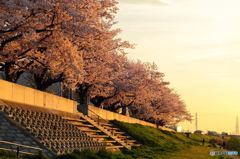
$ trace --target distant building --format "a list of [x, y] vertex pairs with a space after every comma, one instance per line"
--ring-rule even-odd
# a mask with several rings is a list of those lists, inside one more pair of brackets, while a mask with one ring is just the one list
[[203, 134], [203, 131], [199, 130], [194, 131], [194, 134], [199, 134], [199, 135]]
[[182, 126], [176, 126], [176, 131], [179, 132], [183, 132], [184, 131]]
[[166, 127], [173, 130], [177, 132], [183, 133], [184, 131], [183, 127], [179, 125], [167, 125], [169, 126], [164, 126]]
[[226, 132], [222, 132], [221, 135], [223, 136], [227, 136], [230, 135]]
[[215, 131], [209, 131], [208, 130], [207, 135], [215, 136], [218, 136], [219, 134]]

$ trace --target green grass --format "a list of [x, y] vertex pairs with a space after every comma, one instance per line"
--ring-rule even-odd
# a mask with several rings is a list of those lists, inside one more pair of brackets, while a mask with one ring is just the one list
[[209, 147], [197, 146], [193, 146], [189, 151], [189, 149], [181, 151], [171, 154], [168, 155], [168, 159], [231, 159], [225, 156], [224, 158], [223, 156], [213, 157], [209, 155], [209, 151], [213, 150], [213, 149]]
[[[112, 122], [132, 136], [141, 143], [144, 145], [130, 151], [124, 150], [125, 151], [116, 152], [102, 151], [98, 152], [88, 151], [80, 152], [76, 151], [72, 153], [59, 156], [55, 159], [228, 159], [225, 157], [211, 157], [208, 153], [212, 150], [220, 150], [216, 147], [214, 147], [208, 142], [214, 139], [215, 140], [221, 140], [221, 138], [212, 136], [191, 134], [189, 139], [185, 134], [164, 131], [162, 130], [136, 124], [131, 124], [114, 121]], [[201, 146], [203, 137], [206, 141], [205, 146]], [[1, 159], [14, 159], [12, 158], [0, 158]]]
[[[0, 159], [16, 159], [17, 157], [16, 152], [4, 151], [0, 150]], [[20, 155], [18, 159], [47, 159], [49, 158], [45, 157], [41, 154], [34, 156], [24, 155]]]
[[168, 151], [170, 150], [175, 151], [181, 149], [186, 148], [193, 145], [200, 145], [203, 138], [193, 134], [190, 135], [191, 138], [187, 138], [185, 134], [170, 132], [145, 126], [142, 126], [138, 124], [131, 124], [114, 121], [112, 121], [122, 129], [126, 131], [132, 136], [136, 139], [143, 144], [148, 146], [151, 147], [160, 147], [164, 150]]
[[[190, 134], [190, 138], [186, 137], [186, 135], [181, 133], [177, 133], [165, 131], [162, 130], [136, 124], [131, 124], [115, 121], [112, 122], [122, 129], [126, 131], [132, 136], [146, 146], [141, 147], [133, 151], [137, 157], [135, 158], [147, 158], [152, 159], [156, 158], [157, 159], [166, 159], [164, 158], [171, 159], [208, 159], [215, 158], [210, 156], [209, 153], [212, 150], [219, 150], [218, 147], [212, 147], [212, 144], [208, 143], [209, 141], [213, 139], [217, 140], [221, 140], [221, 138], [216, 136]], [[202, 141], [203, 137], [205, 140], [205, 146], [202, 146]], [[220, 157], [215, 157], [216, 159]]]

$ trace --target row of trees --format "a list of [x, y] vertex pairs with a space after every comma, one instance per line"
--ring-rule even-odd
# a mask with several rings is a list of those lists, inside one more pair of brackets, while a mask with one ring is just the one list
[[183, 120], [189, 120], [191, 117], [187, 111], [184, 103], [181, 99], [173, 90], [168, 87], [168, 83], [163, 81], [163, 74], [158, 71], [155, 64], [143, 63], [139, 61], [135, 62], [127, 59], [125, 49], [132, 48], [132, 45], [118, 37], [120, 30], [113, 27], [115, 23], [114, 17], [117, 11], [117, 2], [114, 0], [72, 0], [68, 2], [60, 0], [10, 0], [6, 1], [0, 1], [0, 70], [4, 72], [6, 80], [13, 82], [17, 82], [21, 75], [26, 72], [32, 74], [37, 89], [41, 90], [45, 90], [54, 83], [61, 82], [68, 88], [76, 90], [80, 98], [80, 103], [87, 105], [90, 100], [97, 106], [106, 108], [114, 111], [121, 107], [128, 107], [132, 112], [135, 117], [155, 122], [158, 121], [161, 125], [168, 124], [173, 124]]

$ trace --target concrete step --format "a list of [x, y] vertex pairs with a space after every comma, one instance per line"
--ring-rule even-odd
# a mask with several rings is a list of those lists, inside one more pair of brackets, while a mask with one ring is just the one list
[[134, 140], [125, 140], [125, 142], [133, 144], [134, 143], [138, 141]]
[[[127, 149], [131, 150], [131, 146], [127, 144], [119, 138], [111, 133], [111, 128], [107, 129], [103, 126], [105, 125], [98, 124], [97, 122], [87, 116], [85, 116], [80, 113], [79, 112], [79, 116], [87, 121], [100, 130], [105, 134], [106, 134], [108, 138], [112, 138], [114, 140], [118, 143], [122, 145], [122, 147], [126, 148]], [[105, 126], [108, 126], [109, 128], [110, 124], [108, 124], [106, 125]]]
[[95, 126], [92, 125], [79, 123], [73, 123], [71, 122], [72, 125], [79, 127], [86, 127], [93, 128]]
[[100, 130], [88, 129], [81, 129], [81, 131], [86, 132], [97, 132], [95, 133], [100, 132], [102, 132]]
[[112, 133], [117, 134], [127, 134], [125, 132], [115, 131]]
[[104, 135], [89, 135], [90, 137], [97, 138], [108, 138], [110, 136]]
[[69, 121], [80, 122], [88, 122], [86, 120], [82, 119], [74, 118], [68, 117], [64, 117], [62, 118]]
[[113, 127], [112, 126], [114, 125], [107, 123], [100, 123], [100, 125], [107, 126]]
[[113, 140], [107, 140], [102, 142], [106, 143], [115, 143], [117, 141]]
[[71, 123], [71, 124], [80, 125], [92, 125], [90, 124], [84, 123], [76, 121], [67, 121]]
[[111, 143], [105, 143], [106, 148], [108, 146], [115, 146]]
[[105, 138], [94, 138], [99, 142], [104, 143], [104, 141], [107, 139]]
[[128, 136], [117, 135], [115, 136], [121, 139], [130, 139], [132, 137]]
[[104, 125], [103, 127], [108, 130], [121, 130], [118, 128], [112, 127]]

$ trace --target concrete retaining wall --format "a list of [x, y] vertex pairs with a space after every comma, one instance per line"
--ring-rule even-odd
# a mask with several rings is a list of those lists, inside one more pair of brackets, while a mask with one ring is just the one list
[[[26, 105], [45, 108], [64, 112], [72, 113], [76, 113], [77, 111], [77, 102], [75, 101], [60, 97], [55, 95], [40, 91], [13, 83], [5, 81], [0, 79], [0, 99], [4, 101], [8, 101]], [[99, 108], [93, 106], [89, 106], [89, 110], [88, 113], [90, 117], [92, 113], [93, 112], [98, 115], [102, 118], [106, 120], [116, 120], [124, 122], [141, 124], [142, 125], [147, 126], [156, 127], [156, 125], [151, 123], [127, 116], [112, 112]], [[162, 129], [170, 131], [171, 130], [166, 128], [162, 127], [161, 126]]]
[[76, 113], [77, 111], [77, 104], [75, 101], [60, 97], [55, 95], [40, 91], [27, 87], [5, 81], [0, 79], [0, 99], [7, 101], [15, 102], [20, 104], [24, 104], [33, 106], [40, 107], [62, 111], [72, 113]]
[[[156, 128], [157, 127], [156, 124], [155, 124], [141, 120], [131, 117], [130, 117], [120, 114], [108, 111], [97, 107], [91, 106], [89, 106], [88, 116], [89, 114], [89, 116], [93, 115], [93, 116], [97, 114], [98, 115], [102, 118], [106, 120], [116, 120], [129, 123], [135, 123]], [[173, 130], [163, 127], [158, 127], [164, 130], [171, 131]]]

